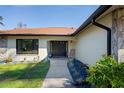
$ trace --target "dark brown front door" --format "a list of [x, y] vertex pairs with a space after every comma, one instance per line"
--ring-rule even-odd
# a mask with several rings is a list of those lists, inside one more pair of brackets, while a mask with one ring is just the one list
[[67, 55], [67, 43], [68, 45], [67, 41], [51, 41], [51, 51], [52, 57], [66, 57]]

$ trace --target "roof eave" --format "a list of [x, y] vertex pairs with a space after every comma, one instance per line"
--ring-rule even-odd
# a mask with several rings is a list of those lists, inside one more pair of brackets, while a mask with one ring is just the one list
[[113, 6], [111, 5], [102, 5], [88, 18], [76, 31], [72, 34], [70, 35], [73, 36], [77, 34], [85, 28], [91, 23], [93, 19], [96, 19], [107, 10], [111, 7]]
[[0, 36], [71, 36], [71, 34], [66, 35], [62, 35], [50, 34], [0, 34]]

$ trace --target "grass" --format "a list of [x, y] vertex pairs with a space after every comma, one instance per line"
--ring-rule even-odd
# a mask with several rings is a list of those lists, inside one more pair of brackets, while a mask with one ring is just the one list
[[30, 63], [26, 64], [26, 63], [19, 64], [13, 65], [15, 64], [11, 65], [1, 65], [0, 68], [0, 88], [37, 88], [41, 87], [45, 77], [48, 71], [50, 64], [49, 60], [48, 62]]

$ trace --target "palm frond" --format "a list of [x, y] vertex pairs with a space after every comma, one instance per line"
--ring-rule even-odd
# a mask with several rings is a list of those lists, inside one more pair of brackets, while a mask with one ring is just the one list
[[[1, 17], [0, 15], [0, 21], [4, 20], [3, 19], [2, 15]], [[4, 26], [3, 22], [0, 22], [0, 25]]]
[[4, 26], [5, 25], [1, 22], [0, 21], [0, 25]]
[[0, 20], [3, 20], [3, 18], [4, 17], [0, 16]]

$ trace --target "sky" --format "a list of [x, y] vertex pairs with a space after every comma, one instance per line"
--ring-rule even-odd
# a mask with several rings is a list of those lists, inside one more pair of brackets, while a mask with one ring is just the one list
[[36, 5], [8, 5], [10, 6], [4, 5], [0, 5], [0, 12], [1, 10], [0, 16], [2, 16], [4, 18], [2, 22], [6, 25], [4, 26], [0, 26], [1, 31], [2, 30], [15, 29], [17, 26], [17, 24], [22, 23], [27, 25], [27, 28], [38, 28], [55, 27], [65, 27], [72, 28], [70, 27], [77, 28], [93, 13], [99, 6], [91, 5], [58, 5], [38, 5], [40, 6]]

